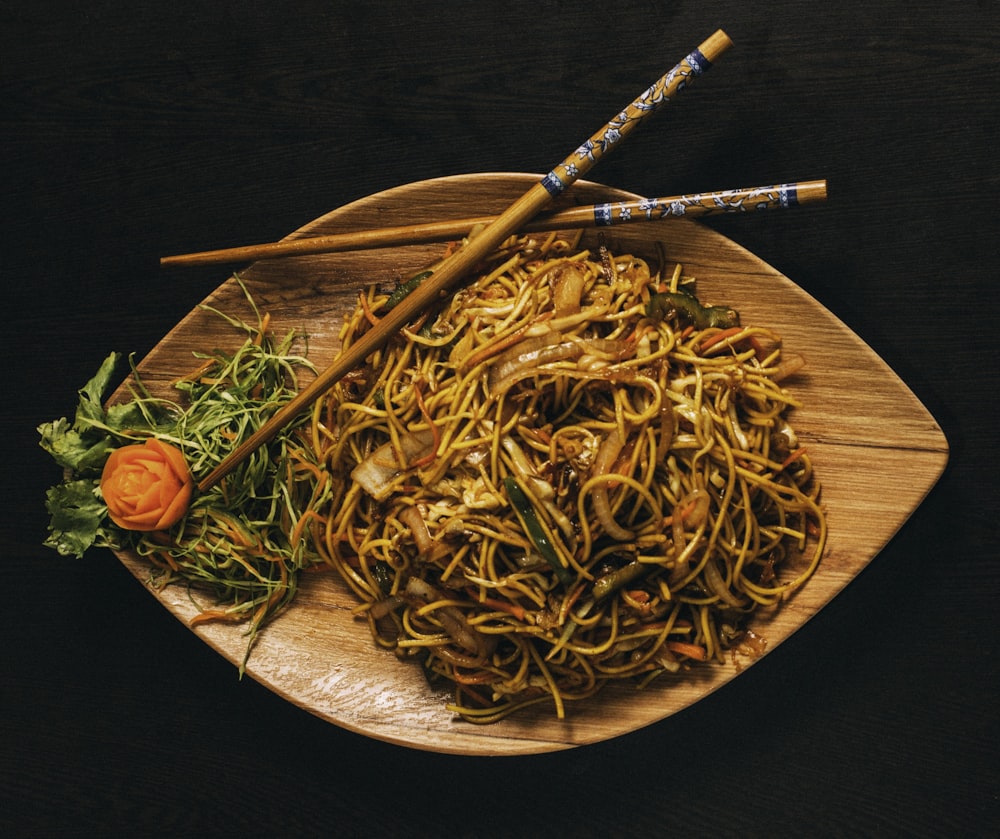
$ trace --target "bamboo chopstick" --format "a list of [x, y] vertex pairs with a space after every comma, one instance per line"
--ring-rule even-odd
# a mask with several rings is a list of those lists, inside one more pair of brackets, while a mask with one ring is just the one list
[[454, 284], [509, 235], [520, 229], [569, 186], [588, 171], [636, 128], [669, 101], [672, 96], [684, 89], [691, 80], [706, 71], [731, 45], [730, 38], [719, 29], [559, 164], [474, 237], [468, 240], [439, 266], [435, 272], [382, 318], [376, 326], [345, 350], [305, 388], [237, 447], [197, 485], [202, 492], [213, 486], [324, 393], [330, 386], [359, 365], [373, 352]]
[[[774, 185], [582, 206], [541, 215], [524, 225], [522, 232], [538, 232], [581, 227], [601, 227], [635, 222], [683, 217], [700, 217], [717, 214], [793, 206], [826, 200], [826, 180], [813, 180]], [[283, 257], [354, 251], [441, 241], [465, 236], [474, 228], [492, 223], [496, 216], [485, 216], [334, 234], [168, 256], [160, 259], [160, 266], [187, 266], [274, 259]]]

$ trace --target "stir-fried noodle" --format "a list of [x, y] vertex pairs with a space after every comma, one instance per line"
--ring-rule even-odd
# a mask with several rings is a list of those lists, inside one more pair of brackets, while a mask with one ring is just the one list
[[[433, 680], [444, 678], [454, 685], [453, 711], [474, 722], [492, 722], [525, 705], [549, 701], [561, 717], [567, 701], [591, 696], [610, 680], [646, 681], [698, 661], [720, 660], [743, 639], [748, 616], [806, 582], [820, 561], [827, 531], [808, 454], [799, 447], [785, 415], [796, 403], [778, 381], [798, 366], [796, 358], [782, 358], [779, 336], [763, 327], [743, 326], [732, 309], [702, 306], [677, 268], [662, 275], [641, 258], [579, 250], [579, 234], [510, 239], [469, 285], [431, 310], [330, 391], [313, 413], [313, 444], [331, 478], [332, 494], [319, 551], [355, 592], [377, 642], [402, 658], [419, 660]], [[353, 343], [406, 291], [389, 295], [369, 289], [342, 330], [344, 344]]]

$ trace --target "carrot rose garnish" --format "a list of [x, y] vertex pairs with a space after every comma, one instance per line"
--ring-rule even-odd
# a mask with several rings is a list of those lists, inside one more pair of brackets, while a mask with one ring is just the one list
[[193, 480], [183, 454], [179, 449], [151, 437], [143, 443], [121, 447], [111, 453], [104, 466], [100, 486], [111, 519], [117, 526], [134, 531], [154, 531], [167, 529], [181, 518], [187, 510], [193, 491]]

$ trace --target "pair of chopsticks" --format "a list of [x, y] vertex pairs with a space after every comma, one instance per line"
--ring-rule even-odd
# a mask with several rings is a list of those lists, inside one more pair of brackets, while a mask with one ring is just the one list
[[[485, 221], [485, 226], [439, 265], [436, 271], [380, 319], [379, 323], [346, 349], [303, 390], [239, 445], [197, 484], [201, 492], [211, 488], [330, 388], [337, 381], [356, 367], [450, 288], [509, 236], [524, 229], [557, 197], [621, 143], [635, 129], [663, 107], [671, 98], [704, 72], [733, 44], [721, 29], [709, 37], [499, 215], [484, 220], [462, 221], [461, 234], [435, 226], [434, 236], [466, 235], [475, 224]], [[322, 247], [326, 250], [347, 249], [346, 240], [335, 242], [333, 248], [327, 240], [326, 246], [317, 240], [298, 240], [254, 247], [258, 250], [236, 249], [165, 258], [162, 264], [189, 264], [318, 252], [309, 247]], [[798, 199], [819, 200], [826, 194], [824, 182], [809, 182], [791, 187]], [[354, 235], [354, 241], [380, 242], [361, 247], [377, 247], [388, 242], [375, 231], [366, 235]], [[702, 215], [719, 204], [709, 197], [708, 206], [689, 197], [690, 210], [700, 205]], [[567, 226], [565, 213], [553, 213], [544, 223], [552, 222], [558, 226]], [[614, 217], [614, 205], [599, 205], [598, 216], [605, 219]], [[790, 186], [775, 188], [778, 203], [788, 198]], [[594, 208], [583, 208], [583, 214], [594, 218]], [[662, 200], [666, 203], [684, 200], [684, 196]], [[619, 220], [629, 216], [631, 210], [619, 214]], [[725, 193], [718, 193], [719, 201], [725, 202]], [[635, 212], [646, 211], [637, 204]], [[401, 228], [413, 234], [415, 228]]]
[[[596, 204], [542, 214], [523, 226], [521, 232], [528, 233], [587, 227], [604, 227], [635, 222], [684, 217], [689, 218], [796, 206], [826, 200], [826, 180], [812, 180], [764, 186]], [[493, 223], [497, 216], [482, 216], [319, 236], [162, 257], [160, 261], [162, 268], [265, 260], [287, 257], [393, 247], [451, 240], [468, 235], [470, 231]]]

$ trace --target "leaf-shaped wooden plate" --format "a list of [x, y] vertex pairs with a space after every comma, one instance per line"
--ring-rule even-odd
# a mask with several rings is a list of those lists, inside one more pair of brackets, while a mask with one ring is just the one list
[[[775, 611], [757, 616], [752, 628], [766, 638], [768, 655], [828, 602], [871, 561], [917, 507], [943, 471], [949, 453], [939, 426], [908, 388], [864, 342], [819, 303], [763, 261], [721, 235], [686, 219], [612, 227], [605, 233], [612, 249], [656, 256], [658, 245], [697, 279], [700, 297], [739, 308], [744, 322], [771, 326], [783, 336], [787, 351], [805, 355], [809, 366], [789, 384], [804, 404], [792, 417], [800, 439], [810, 450], [823, 492], [830, 528], [829, 546], [819, 571], [806, 587]], [[630, 686], [611, 686], [586, 702], [570, 704], [561, 722], [549, 706], [536, 706], [492, 726], [480, 727], [455, 719], [444, 709], [447, 693], [432, 691], [419, 669], [375, 648], [365, 624], [352, 619], [353, 595], [331, 575], [307, 575], [292, 606], [262, 632], [249, 661], [247, 672], [279, 695], [330, 722], [371, 737], [416, 748], [463, 754], [524, 754], [551, 751], [604, 740], [659, 721], [697, 701], [745, 671], [752, 661], [705, 666], [678, 677], [663, 677], [641, 692]], [[257, 263], [240, 272], [260, 307], [271, 313], [278, 334], [294, 326], [309, 333], [309, 357], [321, 367], [335, 355], [343, 315], [355, 305], [358, 288], [410, 276], [441, 253], [441, 245], [421, 245], [342, 254], [298, 257]], [[418, 182], [373, 195], [329, 213], [291, 235], [300, 237], [500, 212], [539, 179], [535, 174], [477, 174]], [[192, 351], [236, 345], [241, 339], [218, 317], [196, 308], [142, 362], [140, 371], [154, 392], [168, 393], [171, 380], [193, 368]], [[202, 625], [195, 632], [236, 666], [243, 657], [246, 639], [240, 626]], [[594, 183], [577, 183], [563, 200], [583, 204], [636, 197]], [[228, 279], [208, 299], [215, 308], [249, 317], [242, 292]], [[185, 588], [177, 585], [153, 594], [185, 623], [196, 614]], [[149, 571], [138, 558], [123, 552], [120, 560], [143, 582]]]

